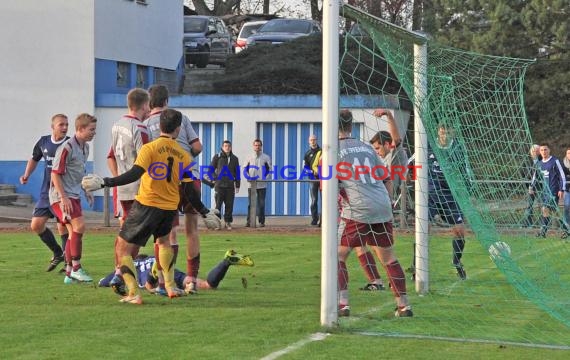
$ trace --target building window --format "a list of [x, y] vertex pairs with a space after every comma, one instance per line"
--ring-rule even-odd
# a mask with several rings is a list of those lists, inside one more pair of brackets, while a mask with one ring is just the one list
[[117, 72], [116, 81], [117, 87], [129, 87], [130, 85], [130, 64], [125, 62], [117, 62]]
[[143, 88], [147, 88], [148, 86], [148, 68], [147, 66], [137, 65], [137, 76], [136, 87]]

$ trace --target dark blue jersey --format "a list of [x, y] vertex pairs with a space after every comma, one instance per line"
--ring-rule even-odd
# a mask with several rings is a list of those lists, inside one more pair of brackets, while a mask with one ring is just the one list
[[49, 208], [50, 205], [49, 200], [49, 191], [51, 178], [52, 162], [58, 147], [70, 137], [66, 137], [58, 142], [54, 142], [51, 135], [45, 135], [38, 140], [33, 149], [32, 158], [34, 161], [39, 162], [43, 157], [45, 161], [44, 174], [38, 202], [36, 205], [37, 208]]
[[[446, 171], [457, 173], [456, 175], [464, 179], [470, 185], [472, 175], [465, 155], [465, 151], [461, 145], [454, 139], [452, 139], [448, 146], [438, 146], [438, 152], [443, 161], [447, 164]], [[428, 188], [430, 192], [442, 192], [451, 193], [448, 182], [445, 178], [444, 171], [436, 156], [435, 152], [430, 145], [428, 148]]]
[[[559, 159], [551, 155], [548, 159], [544, 159], [538, 162], [538, 168], [542, 174], [543, 182], [546, 186], [545, 190], [548, 189], [552, 195], [556, 195], [560, 191], [565, 191], [565, 177], [563, 169]], [[533, 179], [533, 184], [540, 180], [535, 177]]]

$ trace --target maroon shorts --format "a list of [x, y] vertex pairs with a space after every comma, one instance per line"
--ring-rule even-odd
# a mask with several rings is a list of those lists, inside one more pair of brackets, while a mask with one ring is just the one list
[[[192, 207], [192, 206], [186, 197], [182, 190], [182, 186], [180, 186], [179, 189], [180, 197], [179, 210], [183, 212], [185, 214], [198, 214], [198, 211]], [[201, 181], [197, 179], [192, 181], [192, 183], [200, 195], [201, 193]]]
[[359, 247], [366, 245], [383, 247], [384, 248], [392, 246], [394, 244], [392, 224], [391, 222], [379, 223], [371, 224], [359, 222], [349, 219], [341, 218], [338, 231], [340, 235], [340, 245], [343, 246], [352, 248]]
[[64, 215], [60, 207], [60, 202], [55, 203], [50, 205], [53, 212], [61, 224], [66, 224], [70, 223], [70, 220], [77, 218], [82, 216], [82, 211], [80, 199], [70, 198], [71, 203], [72, 207], [72, 211], [68, 214]]

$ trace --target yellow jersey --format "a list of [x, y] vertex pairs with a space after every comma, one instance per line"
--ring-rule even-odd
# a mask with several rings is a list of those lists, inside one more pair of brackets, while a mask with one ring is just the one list
[[179, 188], [180, 181], [191, 182], [192, 178], [186, 178], [182, 179], [182, 173], [187, 170], [190, 175], [190, 165], [193, 159], [177, 142], [176, 140], [165, 136], [161, 136], [155, 140], [142, 146], [138, 154], [134, 164], [144, 168], [145, 172], [142, 176], [138, 193], [135, 198], [143, 205], [155, 207], [165, 210], [176, 210], [180, 201]]

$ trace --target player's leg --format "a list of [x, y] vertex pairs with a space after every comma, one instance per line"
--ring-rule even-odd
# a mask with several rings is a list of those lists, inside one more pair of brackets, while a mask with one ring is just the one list
[[339, 223], [338, 234], [340, 234], [340, 243], [337, 248], [338, 258], [338, 272], [337, 276], [338, 290], [338, 316], [350, 316], [349, 293], [348, 289], [349, 277], [348, 269], [346, 265], [346, 261], [352, 249], [363, 245], [360, 240], [358, 229], [354, 221], [347, 219], [341, 218]]
[[52, 257], [46, 271], [50, 272], [56, 268], [58, 264], [64, 261], [63, 250], [57, 242], [53, 233], [46, 225], [49, 218], [53, 216], [49, 208], [41, 209], [36, 208], [35, 207], [30, 226], [32, 231], [36, 233], [44, 244], [52, 251]]
[[368, 225], [370, 229], [363, 238], [377, 255], [379, 260], [384, 267], [389, 281], [391, 285], [390, 287], [395, 299], [397, 306], [395, 316], [400, 317], [411, 317], [413, 314], [407, 296], [405, 275], [393, 249], [394, 239], [392, 225], [391, 221], [386, 223], [372, 224]]
[[561, 236], [561, 239], [566, 239], [570, 234], [570, 192], [564, 192], [564, 209], [563, 228], [563, 232]]
[[461, 261], [465, 247], [465, 230], [462, 212], [452, 196], [448, 196], [442, 216], [446, 222], [453, 225], [452, 232], [453, 236], [452, 243], [452, 264], [455, 268], [458, 276], [461, 280], [466, 280], [467, 274]]
[[78, 217], [71, 219], [71, 223], [73, 230], [69, 240], [72, 266], [72, 270], [70, 274], [70, 277], [79, 281], [84, 282], [91, 282], [92, 280], [91, 276], [86, 272], [81, 263], [82, 253], [82, 241], [83, 235], [85, 231], [85, 224], [83, 215]]
[[537, 235], [539, 237], [545, 238], [549, 227], [551, 222], [551, 212], [556, 210], [558, 206], [558, 196], [550, 194], [548, 191], [544, 193], [542, 210], [541, 225], [541, 229]]
[[65, 248], [69, 238], [69, 233], [66, 226], [64, 224], [60, 223], [59, 218], [58, 220], [56, 216], [56, 224], [59, 236], [60, 236], [61, 242], [61, 247], [62, 251], [65, 251]]
[[185, 281], [185, 291], [189, 294], [193, 294], [197, 293], [197, 288], [196, 283], [198, 276], [200, 265], [200, 240], [198, 230], [198, 214], [190, 213], [185, 214], [185, 232], [187, 240], [186, 258], [187, 260], [187, 275]]
[[383, 282], [377, 268], [376, 262], [374, 257], [370, 251], [367, 246], [361, 247], [354, 247], [355, 252], [357, 256], [361, 267], [364, 271], [366, 275], [368, 282], [364, 287], [360, 288], [360, 290], [369, 291], [384, 290]]

